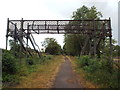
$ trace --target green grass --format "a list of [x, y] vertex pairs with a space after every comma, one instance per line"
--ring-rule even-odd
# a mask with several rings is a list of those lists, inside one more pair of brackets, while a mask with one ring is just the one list
[[38, 64], [37, 65], [33, 65], [29, 68], [30, 70], [30, 71], [28, 70], [29, 73], [31, 73], [26, 76], [21, 76], [20, 84], [19, 84], [15, 86], [9, 88], [29, 88], [27, 87], [32, 88], [48, 88], [52, 87], [54, 79], [59, 69], [59, 67], [64, 60], [63, 56], [53, 56], [55, 57], [50, 60], [47, 60], [46, 63]]
[[26, 58], [26, 57], [21, 59], [21, 63], [20, 65], [19, 58], [15, 58], [11, 52], [9, 51], [4, 51], [3, 54], [3, 58], [2, 62], [3, 64], [2, 68], [3, 72], [2, 75], [3, 81], [2, 79], [3, 83], [3, 87], [12, 86], [16, 85], [17, 83], [18, 85], [21, 79], [21, 77], [26, 76], [27, 76], [32, 73], [34, 72], [38, 72], [37, 71], [40, 65], [44, 65], [50, 63], [53, 57], [52, 55], [45, 55], [41, 56], [41, 58], [36, 57], [38, 56], [30, 57]]
[[88, 80], [97, 85], [101, 87], [102, 88], [120, 88], [120, 85], [118, 79], [119, 81], [120, 75], [120, 71], [112, 66], [112, 64], [110, 64], [109, 65], [108, 60], [102, 59], [100, 60], [91, 58], [88, 56], [80, 56], [82, 57], [78, 57], [76, 61], [78, 70], [81, 69], [85, 71], [85, 73], [87, 73], [85, 77], [86, 79], [87, 80]]

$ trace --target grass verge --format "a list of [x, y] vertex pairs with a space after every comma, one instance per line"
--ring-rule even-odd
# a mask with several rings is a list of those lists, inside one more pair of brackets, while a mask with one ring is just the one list
[[80, 83], [80, 86], [81, 84], [83, 88], [99, 88], [99, 86], [94, 84], [91, 82], [85, 79], [85, 78], [87, 74], [83, 69], [78, 68], [77, 62], [77, 58], [72, 56], [68, 56], [69, 59], [72, 65], [72, 67], [78, 78], [78, 83]]
[[[95, 88], [118, 88], [120, 87], [119, 83], [119, 79], [120, 71], [116, 68], [113, 67], [111, 63], [110, 65], [109, 63], [107, 60], [103, 59], [99, 60], [90, 58], [89, 56], [83, 56], [75, 58], [72, 57], [71, 63], [72, 62], [76, 71], [80, 76], [81, 77], [84, 79], [83, 82], [85, 79], [85, 83], [87, 81], [86, 85], [87, 87], [88, 88], [92, 88], [90, 87]], [[90, 84], [88, 82], [89, 80]]]
[[20, 84], [13, 87], [8, 87], [11, 88], [51, 88], [54, 82], [55, 77], [59, 69], [59, 67], [64, 60], [63, 56], [59, 55], [61, 56], [54, 56], [54, 58], [52, 60], [48, 61], [45, 63], [38, 65], [34, 66], [35, 68], [33, 71], [35, 70], [35, 72], [33, 72], [26, 76], [23, 76], [21, 77], [22, 81], [21, 79]]

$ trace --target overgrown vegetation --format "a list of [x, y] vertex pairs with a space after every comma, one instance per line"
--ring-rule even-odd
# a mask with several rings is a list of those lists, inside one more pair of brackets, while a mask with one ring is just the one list
[[[44, 42], [42, 43], [45, 49], [45, 53], [49, 54], [47, 55], [42, 55], [41, 58], [37, 57], [34, 50], [30, 48], [25, 48], [27, 49], [35, 55], [32, 56], [34, 57], [25, 55], [25, 53], [21, 52], [20, 51], [20, 45], [11, 40], [10, 43], [10, 51], [3, 50], [2, 70], [3, 71], [2, 75], [3, 79], [3, 86], [6, 86], [18, 84], [20, 81], [22, 76], [26, 76], [32, 73], [37, 71], [39, 66], [46, 65], [50, 63], [52, 58], [53, 58], [53, 55], [58, 55], [63, 53], [64, 51], [64, 54], [75, 56], [79, 56], [76, 61], [78, 71], [79, 69], [83, 70], [86, 74], [85, 78], [95, 84], [100, 85], [100, 87], [108, 88], [120, 88], [119, 82], [120, 76], [120, 71], [116, 68], [114, 67], [113, 62], [108, 62], [110, 61], [108, 56], [110, 56], [109, 51], [110, 46], [109, 43], [109, 39], [105, 38], [105, 42], [101, 42], [99, 48], [96, 48], [97, 51], [96, 54], [99, 58], [93, 58], [89, 56], [80, 56], [81, 54], [82, 48], [84, 45], [85, 38], [87, 37], [86, 35], [82, 35], [76, 34], [75, 35], [69, 34], [65, 34], [65, 38], [64, 41], [65, 45], [63, 47], [63, 51], [58, 43], [54, 38], [46, 38]], [[102, 16], [101, 12], [98, 12], [95, 6], [89, 8], [85, 6], [83, 6], [73, 13], [72, 19], [74, 20], [87, 19], [92, 19], [97, 20], [95, 19], [100, 19]], [[113, 40], [112, 39], [113, 45], [112, 44], [113, 50], [113, 56], [115, 57], [120, 56], [120, 46], [116, 45], [114, 45], [115, 41]], [[86, 49], [85, 55], [88, 55], [90, 51], [90, 43], [88, 43], [85, 49]]]
[[77, 57], [77, 66], [78, 70], [80, 69], [84, 70], [86, 74], [85, 78], [90, 81], [94, 83], [95, 84], [96, 84], [103, 88], [120, 88], [119, 80], [120, 76], [120, 71], [112, 66], [114, 65], [112, 64], [111, 64], [108, 62], [110, 61], [102, 58], [98, 60], [99, 59], [94, 59], [89, 56], [80, 56], [82, 57]]
[[10, 86], [14, 85], [19, 84], [21, 78], [20, 77], [29, 75], [30, 73], [35, 72], [37, 71], [38, 65], [42, 65], [46, 63], [49, 63], [51, 60], [53, 56], [51, 55], [46, 55], [48, 56], [44, 55], [40, 57], [42, 58], [38, 58], [37, 56], [25, 58], [27, 57], [25, 55], [24, 58], [21, 58], [21, 64], [19, 61], [20, 59], [16, 57], [14, 57], [13, 53], [10, 51], [3, 50], [3, 55], [2, 64], [2, 68], [3, 74], [2, 72], [3, 83], [3, 87]]
[[[74, 34], [66, 34], [64, 37], [64, 43], [65, 43], [63, 47], [64, 51], [65, 54], [75, 56], [79, 56], [77, 62], [76, 60], [78, 70], [83, 70], [86, 74], [85, 78], [90, 81], [94, 83], [95, 84], [100, 85], [100, 87], [107, 88], [120, 88], [119, 82], [120, 76], [120, 72], [117, 67], [116, 69], [114, 66], [115, 66], [114, 61], [110, 60], [110, 39], [106, 37], [105, 36], [103, 41], [102, 39], [101, 41], [96, 49], [95, 57], [93, 59], [92, 56], [92, 50], [90, 50], [90, 43], [91, 41], [87, 43], [85, 49], [83, 48], [85, 43], [85, 41], [88, 36], [84, 35]], [[95, 6], [93, 6], [90, 8], [86, 6], [83, 6], [79, 8], [74, 12], [73, 11], [72, 19], [75, 20], [88, 20], [86, 19], [95, 20], [100, 19], [102, 17], [102, 13], [97, 10]], [[114, 44], [117, 42], [113, 39], [112, 40], [112, 54], [113, 58], [119, 57], [120, 55], [120, 46]], [[102, 26], [100, 25], [102, 24], [98, 23], [98, 27], [95, 28], [98, 28]], [[93, 41], [97, 42], [96, 38], [95, 40], [94, 38]], [[91, 55], [89, 56], [81, 56], [83, 55]], [[82, 50], [86, 52], [84, 52], [82, 54]]]
[[3, 79], [3, 84], [5, 81], [5, 85], [7, 83], [11, 84], [12, 83], [18, 83], [18, 79], [17, 81], [18, 77], [14, 74], [17, 74], [18, 70], [17, 59], [15, 58], [14, 57], [10, 52], [11, 51], [4, 51], [3, 53], [2, 66], [2, 73], [3, 71], [2, 75]]
[[[46, 60], [45, 61], [44, 63], [35, 65], [31, 65], [30, 64], [29, 69], [27, 69], [30, 74], [29, 74], [26, 76], [22, 75], [21, 77], [23, 79], [19, 82], [21, 83], [15, 86], [12, 87], [15, 88], [29, 88], [27, 87], [32, 88], [52, 88], [53, 83], [54, 85], [55, 76], [56, 76], [60, 66], [63, 61], [64, 63], [64, 57], [61, 55], [55, 55], [54, 58], [51, 57], [52, 56], [47, 56], [46, 59], [51, 58], [49, 57], [53, 58], [52, 59]], [[31, 72], [33, 73], [30, 73]]]

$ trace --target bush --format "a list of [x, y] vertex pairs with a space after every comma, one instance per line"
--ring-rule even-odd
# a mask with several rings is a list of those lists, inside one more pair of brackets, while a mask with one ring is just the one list
[[52, 55], [49, 55], [45, 56], [41, 56], [40, 61], [40, 63], [43, 63], [47, 61], [52, 59]]
[[31, 65], [35, 64], [34, 61], [35, 60], [31, 57], [30, 57], [26, 59], [26, 63], [29, 65]]
[[27, 65], [31, 65], [42, 64], [46, 62], [47, 62], [52, 59], [52, 55], [48, 55], [46, 56], [41, 56], [40, 58], [38, 57], [28, 57], [26, 60]]
[[86, 75], [86, 79], [91, 81], [95, 83], [96, 84], [98, 84], [102, 86], [100, 87], [108, 88], [108, 87], [112, 88], [116, 88], [120, 87], [119, 83], [118, 85], [118, 80], [120, 73], [120, 71], [116, 70], [118, 69], [113, 68], [112, 63], [109, 63], [109, 61], [105, 59], [97, 60], [98, 59], [93, 59], [88, 56], [81, 56], [80, 58], [79, 56], [77, 62], [79, 70], [80, 68], [84, 70], [87, 74]]
[[7, 74], [3, 73], [3, 79], [2, 77], [3, 87], [17, 85], [15, 84], [19, 84], [19, 80], [20, 78], [16, 75]]
[[6, 51], [4, 52], [3, 53], [2, 66], [2, 71], [8, 74], [13, 74], [17, 73], [18, 69], [18, 67], [17, 62], [16, 64], [17, 59], [13, 57], [13, 56], [10, 52]]
[[28, 57], [26, 60], [26, 58], [22, 58], [22, 64], [21, 66], [18, 62], [19, 59], [15, 58], [11, 51], [5, 51], [4, 49], [3, 53], [2, 66], [2, 72], [3, 70], [2, 76], [3, 80], [2, 80], [3, 82], [3, 86], [6, 87], [6, 86], [18, 84], [21, 78], [20, 77], [22, 76], [26, 76], [31, 73], [34, 72], [36, 72], [37, 68], [39, 65], [36, 64], [43, 64], [41, 63], [45, 64], [50, 63], [48, 62], [52, 59], [52, 55], [42, 56], [40, 57], [42, 58], [40, 58], [36, 56], [32, 57]]
[[47, 57], [46, 55], [46, 60], [51, 60], [52, 58], [51, 54], [50, 56], [49, 54]]
[[28, 67], [25, 65], [21, 65], [19, 68], [19, 70], [18, 75], [21, 76], [27, 76], [29, 74], [28, 71]]
[[[12, 82], [13, 83], [17, 81], [18, 77], [15, 75], [5, 74], [7, 75], [3, 74], [4, 76], [3, 78], [3, 82]], [[17, 78], [17, 79], [16, 80], [16, 78]]]
[[91, 58], [88, 56], [80, 56], [82, 57], [78, 57], [78, 63], [80, 67], [89, 66]]

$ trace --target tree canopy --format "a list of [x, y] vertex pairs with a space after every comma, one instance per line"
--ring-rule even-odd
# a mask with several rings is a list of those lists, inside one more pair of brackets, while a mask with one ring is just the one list
[[[70, 34], [66, 34], [65, 37], [64, 42], [65, 44], [63, 48], [64, 48], [64, 52], [71, 55], [80, 55], [82, 47], [83, 47], [86, 36], [85, 35], [81, 35], [75, 34], [77, 35]], [[90, 8], [83, 5], [83, 6], [79, 8], [75, 11], [73, 12], [72, 19], [75, 20], [84, 20], [85, 18], [85, 20], [89, 19], [93, 20], [100, 19], [102, 17], [102, 13], [98, 11], [97, 10], [95, 6], [93, 6]], [[89, 50], [89, 47], [87, 47], [86, 52], [87, 54]]]
[[100, 19], [102, 17], [102, 13], [98, 11], [97, 10], [95, 6], [93, 6], [90, 8], [87, 7], [83, 5], [83, 6], [77, 9], [77, 11], [74, 11], [72, 16], [73, 20], [77, 20], [90, 19], [95, 19], [93, 20], [97, 19]]
[[51, 54], [56, 55], [57, 54], [61, 54], [62, 50], [61, 47], [54, 38], [45, 38], [45, 41], [42, 42], [42, 46], [44, 46], [45, 50], [45, 52]]

